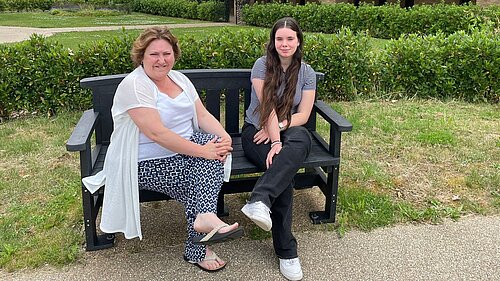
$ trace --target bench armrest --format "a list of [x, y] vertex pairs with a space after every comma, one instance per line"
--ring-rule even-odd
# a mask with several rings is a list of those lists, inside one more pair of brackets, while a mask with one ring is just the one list
[[69, 151], [83, 151], [87, 149], [87, 143], [89, 142], [96, 124], [99, 114], [94, 112], [92, 108], [83, 113], [66, 144], [66, 149]]
[[318, 114], [319, 114], [329, 123], [333, 125], [336, 131], [345, 132], [351, 131], [352, 129], [352, 124], [346, 119], [341, 115], [334, 110], [328, 105], [324, 102], [320, 100], [316, 100], [314, 104], [314, 108]]

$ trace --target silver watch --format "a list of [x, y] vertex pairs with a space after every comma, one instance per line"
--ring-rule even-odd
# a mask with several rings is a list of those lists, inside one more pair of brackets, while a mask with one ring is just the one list
[[278, 124], [280, 131], [283, 131], [285, 128], [284, 124], [281, 122], [278, 123]]

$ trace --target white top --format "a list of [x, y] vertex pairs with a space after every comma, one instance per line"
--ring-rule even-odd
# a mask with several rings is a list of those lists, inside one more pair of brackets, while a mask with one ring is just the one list
[[[189, 141], [194, 132], [192, 122], [195, 109], [193, 108], [192, 103], [185, 92], [183, 92], [174, 98], [171, 98], [167, 95], [161, 92], [158, 96], [157, 106], [161, 120], [164, 125], [175, 133]], [[141, 132], [140, 131], [139, 140], [139, 153], [138, 160], [140, 161], [175, 156], [177, 153], [166, 148], [153, 141]]]
[[[104, 164], [103, 170], [96, 174], [82, 179], [83, 184], [92, 193], [96, 192], [101, 186], [106, 185], [104, 196], [100, 228], [105, 233], [123, 232], [126, 239], [137, 237], [142, 238], [140, 218], [138, 178], [138, 160], [139, 130], [126, 111], [130, 109], [140, 107], [156, 108], [159, 91], [155, 84], [146, 74], [140, 65], [131, 73], [125, 77], [118, 87], [114, 99], [111, 111], [114, 123], [114, 127]], [[186, 94], [191, 101], [193, 108], [198, 95], [191, 81], [183, 74], [177, 71], [171, 70], [168, 75]], [[230, 172], [231, 160], [225, 162], [226, 180]], [[194, 130], [199, 130], [196, 113], [194, 109], [193, 124]]]

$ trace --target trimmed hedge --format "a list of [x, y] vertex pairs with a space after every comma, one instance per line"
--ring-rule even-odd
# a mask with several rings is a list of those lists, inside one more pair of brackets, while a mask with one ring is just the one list
[[42, 11], [50, 10], [55, 1], [56, 0], [0, 0], [0, 11], [19, 11], [17, 12], [25, 11], [43, 10]]
[[112, 1], [106, 0], [18, 0], [0, 0], [0, 11], [20, 11], [49, 10], [55, 5], [63, 6], [68, 4], [73, 5], [92, 5], [98, 7], [104, 7], [125, 8], [132, 11], [163, 16], [203, 20], [217, 22], [228, 22], [228, 14], [226, 14], [226, 5], [224, 1], [214, 0], [206, 0], [199, 2], [195, 0], [116, 0]]
[[380, 82], [383, 89], [394, 97], [409, 97], [447, 99], [458, 99], [473, 102], [483, 101], [500, 102], [500, 33], [489, 30], [477, 30], [469, 34], [460, 31], [449, 36], [441, 34], [423, 37], [414, 34], [402, 37], [398, 40], [390, 42], [379, 58]]
[[80, 109], [88, 107], [91, 101], [91, 96], [79, 86], [79, 81], [85, 77], [115, 73], [124, 73], [130, 71], [132, 65], [129, 52], [133, 39], [126, 35], [98, 43], [85, 45], [78, 51], [74, 52], [57, 43], [48, 41], [40, 35], [33, 34], [28, 41], [12, 45], [0, 45], [0, 61], [2, 66], [0, 70], [0, 116], [8, 116], [13, 112], [24, 110], [31, 112], [45, 113], [50, 115], [55, 113], [60, 109]]
[[[34, 34], [29, 41], [18, 44], [4, 46], [0, 45], [0, 57], [4, 66], [0, 71], [0, 116], [6, 116], [15, 111], [24, 110], [42, 112], [52, 114], [63, 108], [88, 108], [90, 104], [90, 96], [78, 87], [78, 81], [83, 77], [130, 72], [133, 68], [128, 54], [134, 38], [124, 35], [103, 42], [80, 46], [81, 48], [73, 53], [59, 45]], [[316, 70], [327, 73], [327, 80], [321, 85], [324, 98], [353, 99], [362, 88], [369, 84], [367, 77], [371, 72], [365, 63], [368, 59], [366, 37], [345, 31], [335, 35], [307, 35], [305, 41], [305, 58]], [[176, 64], [176, 69], [201, 68], [251, 68], [255, 60], [263, 54], [265, 43], [268, 38], [268, 30], [244, 30], [236, 32], [228, 29], [223, 30], [201, 37], [183, 36], [179, 38], [183, 55]], [[45, 88], [58, 95], [48, 102], [45, 94]], [[28, 78], [34, 70], [39, 74], [36, 79]], [[49, 53], [49, 55], [40, 55], [37, 47]], [[19, 56], [32, 58], [28, 60], [18, 60]], [[43, 75], [44, 71], [51, 75]]]
[[51, 112], [58, 108], [67, 108], [78, 107], [82, 100], [73, 94], [81, 92], [78, 88], [78, 77], [75, 72], [73, 54], [61, 45], [52, 43], [47, 43], [45, 39], [38, 35], [33, 35], [30, 39], [16, 46], [8, 47], [0, 47], [0, 85], [0, 116], [5, 116], [14, 111], [23, 110], [45, 112]]
[[200, 19], [208, 21], [219, 22], [227, 22], [228, 18], [226, 17], [225, 4], [224, 2], [212, 0], [213, 1], [209, 1], [203, 2], [198, 5], [197, 18]]
[[197, 19], [210, 21], [223, 22], [228, 20], [226, 16], [224, 2], [213, 0], [202, 2], [199, 5], [197, 1], [189, 0], [133, 0], [132, 5], [132, 11], [156, 15], [193, 19]]
[[355, 32], [365, 31], [372, 37], [388, 39], [397, 39], [400, 35], [413, 33], [425, 35], [436, 34], [440, 32], [448, 35], [461, 30], [466, 30], [486, 24], [492, 24], [498, 28], [500, 24], [500, 7], [494, 6], [485, 8], [475, 5], [463, 5], [459, 6], [447, 4], [423, 5], [416, 5], [409, 9], [401, 9], [399, 5], [393, 4], [378, 6], [363, 4], [357, 7], [351, 4], [321, 4], [311, 3], [301, 6], [273, 3], [271, 4], [257, 4], [244, 6], [242, 12], [243, 21], [249, 25], [265, 27], [270, 27], [276, 20], [285, 16], [291, 16], [298, 20], [305, 31], [329, 33], [336, 33], [345, 26]]
[[355, 34], [348, 29], [343, 29], [332, 36], [318, 34], [312, 35], [307, 35], [304, 47], [304, 59], [317, 71], [325, 73], [325, 82], [320, 83], [319, 87], [322, 99], [327, 100], [354, 100], [361, 96], [366, 95], [372, 90], [372, 82], [374, 69], [370, 62], [372, 54], [368, 42], [368, 37], [361, 33]]
[[[475, 102], [482, 101], [500, 103], [500, 33], [492, 29], [475, 30], [468, 33], [461, 31], [448, 36], [441, 34], [430, 36], [409, 35], [390, 42], [386, 49], [375, 54], [370, 51], [368, 37], [361, 33], [355, 33], [346, 28], [335, 34], [306, 34], [304, 46], [305, 59], [315, 70], [326, 73], [325, 81], [319, 84], [321, 98], [328, 100], [351, 100], [384, 96], [396, 98], [420, 98], [457, 99]], [[24, 110], [52, 114], [61, 109], [84, 109], [90, 107], [90, 94], [79, 87], [78, 83], [83, 77], [131, 72], [133, 68], [128, 54], [134, 39], [126, 34], [106, 41], [81, 46], [78, 51], [73, 52], [38, 35], [33, 35], [29, 41], [11, 45], [0, 45], [0, 106], [0, 116], [8, 116], [13, 112]], [[195, 37], [191, 35], [180, 36], [182, 55], [176, 65], [176, 69], [201, 68], [251, 68], [255, 60], [264, 53], [264, 47], [269, 34], [267, 30], [246, 29], [238, 31], [223, 29], [217, 32]]]

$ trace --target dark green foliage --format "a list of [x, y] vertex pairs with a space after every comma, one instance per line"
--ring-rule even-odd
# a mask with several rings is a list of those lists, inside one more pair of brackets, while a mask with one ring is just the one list
[[177, 69], [191, 69], [214, 68], [251, 68], [256, 59], [264, 54], [264, 46], [268, 36], [268, 31], [250, 29], [246, 30], [234, 31], [225, 28], [219, 31], [209, 34], [203, 37], [184, 36], [179, 39], [182, 51], [182, 55], [176, 66]]
[[[325, 72], [325, 80], [319, 84], [319, 98], [327, 100], [350, 100], [383, 95], [393, 98], [409, 98], [414, 97], [444, 99], [457, 99], [469, 101], [487, 101], [495, 103], [500, 102], [500, 36], [494, 28], [485, 28], [467, 33], [462, 31], [448, 36], [441, 34], [429, 36], [409, 35], [388, 43], [387, 48], [377, 53], [371, 52], [368, 36], [345, 29], [335, 34], [306, 34], [304, 45], [304, 58], [316, 71]], [[93, 76], [126, 73], [133, 70], [129, 53], [134, 39], [125, 34], [100, 42], [81, 45], [78, 51], [73, 52], [56, 43], [52, 43], [39, 36], [34, 36], [27, 42], [0, 47], [0, 84], [0, 116], [8, 116], [13, 112], [22, 110], [43, 112], [51, 114], [62, 108], [75, 109], [87, 109], [90, 105], [90, 95], [78, 86], [79, 79]], [[175, 69], [231, 68], [251, 68], [255, 60], [264, 54], [266, 40], [269, 36], [267, 30], [246, 29], [235, 31], [225, 28], [218, 31], [195, 37], [188, 35], [179, 37], [182, 55], [176, 65]]]
[[135, 39], [124, 32], [121, 36], [113, 37], [105, 41], [89, 43], [80, 46], [79, 51], [77, 51], [75, 58], [76, 70], [79, 74], [79, 79], [87, 77], [113, 74], [126, 73], [133, 70], [133, 64], [130, 58], [130, 51], [132, 44]]
[[301, 6], [274, 3], [272, 4], [262, 4], [246, 5], [242, 11], [243, 21], [250, 25], [268, 27], [279, 18], [286, 16], [292, 16], [298, 20], [304, 31], [328, 33], [335, 33], [346, 27], [355, 32], [365, 31], [372, 37], [388, 39], [395, 39], [404, 34], [412, 33], [426, 35], [441, 33], [448, 35], [461, 30], [469, 30], [474, 27], [478, 27], [486, 23], [491, 23], [498, 28], [500, 24], [500, 10], [497, 6], [487, 7], [482, 7], [474, 5], [463, 5], [459, 6], [446, 4], [418, 5], [408, 9], [403, 9], [394, 4], [378, 6], [363, 4], [357, 8], [351, 4], [320, 4], [312, 3]]
[[229, 20], [227, 18], [226, 20], [225, 10], [225, 6], [224, 2], [212, 0], [210, 1], [203, 2], [198, 5], [197, 16], [197, 18], [200, 19], [208, 21], [219, 22], [225, 22]]
[[18, 44], [6, 46], [0, 45], [0, 59], [2, 67], [0, 69], [0, 116], [7, 116], [16, 111], [25, 110], [29, 112], [45, 113], [51, 115], [63, 108], [68, 109], [84, 109], [90, 106], [90, 96], [80, 88], [79, 82], [83, 77], [129, 72], [132, 68], [129, 52], [132, 40], [129, 36], [116, 37], [104, 42], [85, 45], [78, 51], [74, 52], [57, 43], [47, 41], [44, 37], [35, 34], [27, 41]]
[[0, 47], [0, 58], [2, 67], [0, 67], [0, 115], [3, 116], [7, 115], [13, 111], [24, 109], [30, 111], [38, 111], [52, 113], [56, 108], [65, 107], [73, 107], [79, 100], [73, 100], [68, 97], [79, 91], [78, 86], [78, 78], [75, 74], [74, 61], [74, 55], [67, 49], [56, 43], [52, 43], [48, 44], [42, 36], [34, 34], [29, 40], [10, 47]]
[[0, 0], [0, 11], [4, 10], [19, 11], [17, 12], [24, 11], [28, 11], [41, 10], [43, 11], [50, 10], [55, 1], [53, 0]]
[[[88, 108], [90, 100], [89, 95], [79, 88], [78, 81], [85, 77], [129, 72], [133, 69], [129, 54], [133, 39], [126, 35], [102, 42], [83, 45], [74, 54], [57, 44], [47, 42], [44, 38], [37, 36], [22, 44], [3, 47], [0, 52], [4, 65], [9, 66], [0, 69], [0, 93], [1, 97], [0, 116], [8, 116], [11, 112], [24, 109], [30, 111], [54, 112], [61, 108]], [[311, 64], [315, 70], [325, 72], [327, 76], [326, 82], [322, 83], [324, 98], [353, 99], [369, 82], [367, 78], [370, 74], [369, 66], [365, 63], [368, 59], [366, 37], [344, 30], [337, 35], [323, 35], [307, 36], [305, 40], [305, 60]], [[237, 31], [224, 29], [201, 37], [183, 36], [179, 38], [182, 51], [182, 56], [176, 65], [176, 69], [203, 68], [251, 68], [255, 60], [264, 54], [264, 48], [268, 35], [268, 31], [252, 29]], [[40, 79], [32, 82], [30, 69], [44, 69], [40, 72], [53, 73], [53, 75], [41, 75]], [[53, 89], [48, 91], [54, 98], [44, 104], [38, 101], [47, 97], [39, 92], [44, 88]], [[33, 45], [40, 46], [40, 50], [46, 50], [53, 56], [39, 55]], [[19, 59], [18, 56], [32, 58], [31, 60]], [[53, 81], [65, 81], [59, 84]], [[53, 84], [58, 85], [54, 89]]]
[[199, 4], [197, 1], [187, 0], [133, 0], [132, 5], [132, 10], [136, 12], [172, 17], [206, 20], [209, 21], [227, 21], [225, 14], [225, 7], [224, 2], [216, 1], [206, 1]]
[[358, 34], [354, 34], [348, 29], [343, 29], [333, 36], [319, 35], [306, 35], [304, 49], [305, 60], [317, 71], [325, 73], [326, 81], [319, 84], [319, 92], [324, 96], [320, 97], [327, 100], [353, 100], [362, 95], [371, 89], [371, 80], [373, 71], [371, 70], [368, 37]]
[[243, 20], [246, 24], [251, 25], [265, 27], [271, 27], [274, 22], [278, 19], [287, 16], [292, 16], [294, 9], [300, 9], [300, 6], [295, 6], [276, 3], [270, 3], [272, 4], [259, 5], [261, 4], [245, 5], [242, 10], [242, 14]]
[[[325, 73], [326, 80], [320, 84], [320, 92], [322, 99], [352, 100], [371, 89], [372, 70], [369, 63], [370, 58], [368, 38], [360, 34], [356, 35], [345, 29], [337, 34], [331, 35], [306, 35], [304, 46], [304, 59], [317, 71]], [[268, 30], [243, 30], [234, 32], [227, 29], [222, 30], [201, 38], [196, 38], [189, 36], [180, 39], [183, 54], [177, 65], [177, 69], [204, 68], [251, 68], [256, 59], [265, 53], [265, 44], [269, 36]]]
[[8, 10], [11, 11], [19, 11], [50, 10], [53, 5], [66, 5], [71, 4], [75, 5], [86, 6], [111, 8], [157, 15], [173, 17], [204, 20], [209, 21], [224, 22], [228, 21], [226, 14], [226, 6], [224, 1], [212, 0], [205, 1], [187, 0], [117, 0], [113, 1], [105, 0], [17, 0], [0, 0], [0, 11]]
[[382, 66], [381, 82], [386, 90], [393, 93], [424, 98], [451, 99], [457, 99], [474, 102], [481, 101], [500, 102], [500, 35], [493, 30], [483, 29], [468, 34], [462, 31], [453, 34], [447, 37], [443, 34], [422, 37], [414, 34], [402, 37], [398, 40], [391, 41], [381, 55], [380, 62]]
[[0, 12], [6, 10], [7, 8], [7, 0], [0, 0]]

